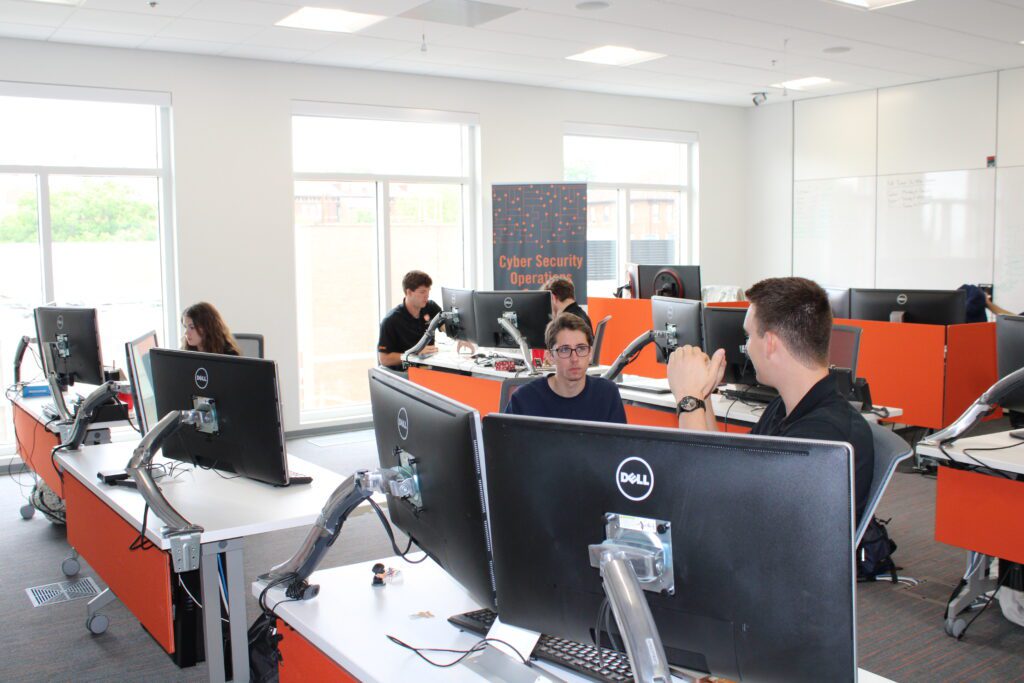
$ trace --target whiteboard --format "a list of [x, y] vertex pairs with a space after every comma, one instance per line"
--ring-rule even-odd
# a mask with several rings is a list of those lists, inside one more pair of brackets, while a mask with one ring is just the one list
[[793, 274], [811, 279], [823, 285], [851, 287], [872, 287], [874, 283], [875, 231], [875, 176], [867, 177], [795, 181], [794, 186], [793, 264]]
[[1024, 312], [1024, 167], [1000, 168], [997, 174], [997, 189], [995, 235], [995, 272], [994, 279], [995, 291], [994, 300], [998, 305], [1015, 313]]
[[877, 184], [876, 288], [955, 289], [963, 283], [992, 283], [994, 271], [993, 254], [995, 228], [995, 168], [879, 176]]

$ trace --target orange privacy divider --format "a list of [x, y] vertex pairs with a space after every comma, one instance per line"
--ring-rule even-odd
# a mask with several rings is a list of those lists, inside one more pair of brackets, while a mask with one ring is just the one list
[[408, 371], [410, 381], [439, 393], [473, 408], [483, 417], [492, 412], [498, 412], [500, 404], [501, 381], [497, 378], [493, 379], [469, 376], [448, 372], [432, 370], [420, 367], [410, 367]]
[[[651, 301], [647, 299], [623, 299], [590, 297], [588, 301], [588, 314], [595, 325], [607, 315], [613, 316], [605, 328], [599, 362], [604, 365], [610, 365], [625, 348], [638, 336], [651, 329], [652, 324]], [[638, 358], [625, 369], [623, 373], [658, 378], [666, 377], [666, 366], [657, 363], [654, 344], [652, 342], [643, 350]]]
[[944, 426], [943, 411], [946, 326], [843, 319], [836, 319], [835, 323], [861, 328], [857, 375], [866, 379], [870, 385], [872, 404], [899, 407], [904, 415], [893, 419], [900, 423], [937, 429]]
[[357, 683], [358, 681], [290, 626], [278, 620], [278, 632], [281, 638], [278, 646], [282, 657], [279, 666], [279, 675], [281, 683], [303, 682], [307, 681]]
[[995, 323], [977, 323], [948, 326], [947, 331], [947, 349], [943, 419], [944, 426], [950, 424], [987, 389], [998, 379], [996, 348]]
[[935, 539], [943, 543], [1024, 564], [1024, 482], [991, 475], [939, 466], [936, 493]]
[[18, 453], [27, 466], [39, 475], [58, 496], [63, 497], [61, 481], [50, 456], [52, 451], [59, 443], [58, 437], [46, 429], [43, 423], [39, 422], [33, 415], [16, 404], [12, 403], [16, 439]]
[[[678, 419], [673, 411], [662, 410], [625, 403], [624, 406], [628, 424], [635, 425], [678, 428]], [[728, 423], [723, 423], [722, 416], [717, 416], [719, 430], [730, 433], [750, 433], [752, 425], [739, 423], [734, 420]]]
[[749, 308], [750, 303], [747, 301], [731, 301], [729, 302], [709, 302], [704, 305], [710, 307], [733, 308]]
[[167, 653], [175, 652], [172, 620], [170, 556], [155, 547], [133, 551], [128, 549], [139, 533], [129, 524], [73, 476], [66, 475], [64, 488], [67, 511], [67, 536], [69, 544], [79, 552], [118, 598], [135, 616]]

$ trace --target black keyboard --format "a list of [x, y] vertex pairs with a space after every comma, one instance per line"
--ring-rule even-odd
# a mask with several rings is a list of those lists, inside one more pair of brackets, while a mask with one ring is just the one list
[[[612, 683], [620, 683], [634, 680], [628, 657], [623, 653], [606, 648], [601, 648], [600, 656], [597, 648], [591, 645], [542, 634], [530, 657], [566, 668], [594, 680]], [[447, 621], [461, 629], [485, 636], [498, 615], [488, 608], [452, 616]]]
[[720, 392], [726, 398], [748, 403], [761, 403], [765, 404], [769, 403], [779, 396], [778, 391], [771, 387], [755, 385], [749, 387], [734, 389], [721, 389]]

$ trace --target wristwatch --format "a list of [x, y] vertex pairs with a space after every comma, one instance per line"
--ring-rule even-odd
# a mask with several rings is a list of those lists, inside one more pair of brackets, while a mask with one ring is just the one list
[[699, 409], [705, 409], [706, 407], [704, 400], [689, 395], [682, 398], [678, 403], [676, 407], [677, 414], [694, 412]]

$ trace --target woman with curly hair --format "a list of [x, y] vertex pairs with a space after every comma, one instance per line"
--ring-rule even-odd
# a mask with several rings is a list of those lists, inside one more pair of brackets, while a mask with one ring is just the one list
[[184, 350], [198, 351], [238, 356], [242, 354], [230, 330], [217, 310], [213, 305], [205, 302], [199, 302], [185, 309], [182, 315], [182, 323], [185, 329], [181, 345]]

